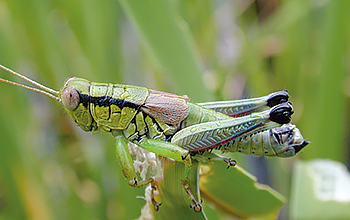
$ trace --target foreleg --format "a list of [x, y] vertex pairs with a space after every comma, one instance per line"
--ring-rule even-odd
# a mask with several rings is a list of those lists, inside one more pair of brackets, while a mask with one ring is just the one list
[[[125, 137], [120, 131], [113, 131], [113, 136], [115, 137], [116, 141], [116, 156], [120, 164], [123, 175], [126, 177], [128, 184], [134, 187], [138, 188], [146, 186], [151, 183], [152, 185], [152, 195], [153, 193], [153, 189], [157, 188], [154, 185], [154, 180], [153, 178], [149, 178], [145, 180], [138, 180], [132, 158], [128, 148], [128, 144], [129, 142]], [[156, 211], [159, 209], [160, 204], [155, 201], [153, 195], [152, 196], [152, 202], [154, 206]]]

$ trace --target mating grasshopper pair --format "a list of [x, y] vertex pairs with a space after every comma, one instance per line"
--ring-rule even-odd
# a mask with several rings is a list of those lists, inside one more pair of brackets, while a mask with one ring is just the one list
[[[141, 187], [154, 183], [154, 177], [143, 180], [138, 179], [128, 147], [128, 143], [133, 142], [142, 148], [161, 156], [166, 157], [185, 164], [185, 170], [181, 182], [191, 201], [193, 209], [198, 213], [201, 209], [201, 204], [194, 198], [189, 182], [192, 160], [206, 161], [215, 160], [222, 160], [232, 167], [237, 163], [233, 160], [219, 157], [214, 154], [213, 150], [220, 150], [224, 152], [239, 152], [261, 156], [289, 157], [294, 155], [309, 143], [303, 137], [295, 125], [289, 124], [293, 110], [287, 91], [279, 91], [263, 97], [241, 100], [214, 102], [194, 104], [186, 97], [135, 86], [118, 84], [102, 83], [95, 83], [84, 79], [73, 77], [67, 79], [60, 91], [55, 91], [40, 84], [1, 65], [1, 68], [35, 85], [41, 89], [30, 87], [6, 80], [0, 79], [1, 81], [35, 91], [46, 95], [61, 103], [68, 114], [77, 126], [87, 132], [95, 132], [103, 130], [112, 134], [116, 140], [116, 155], [121, 165], [122, 171], [130, 186]], [[152, 198], [156, 211], [160, 205]]]

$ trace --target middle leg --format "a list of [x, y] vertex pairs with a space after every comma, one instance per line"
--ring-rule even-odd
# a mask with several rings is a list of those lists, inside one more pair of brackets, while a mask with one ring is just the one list
[[165, 141], [150, 139], [148, 139], [143, 141], [140, 145], [142, 148], [155, 153], [158, 155], [169, 158], [173, 159], [176, 161], [184, 163], [185, 167], [184, 173], [182, 181], [182, 184], [190, 199], [192, 204], [194, 204], [190, 207], [193, 208], [196, 212], [200, 212], [201, 210], [201, 203], [197, 201], [197, 200], [193, 195], [192, 191], [189, 184], [190, 173], [192, 165], [191, 156], [189, 151], [177, 145]]

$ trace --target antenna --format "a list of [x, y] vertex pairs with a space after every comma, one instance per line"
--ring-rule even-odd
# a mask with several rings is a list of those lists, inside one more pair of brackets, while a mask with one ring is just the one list
[[0, 82], [4, 82], [8, 84], [10, 84], [40, 93], [50, 97], [60, 102], [61, 101], [59, 97], [56, 96], [60, 93], [58, 91], [54, 90], [43, 85], [33, 80], [14, 71], [0, 64], [0, 68], [22, 79], [40, 88], [40, 89], [32, 87], [31, 87], [14, 82], [4, 79], [0, 78]]

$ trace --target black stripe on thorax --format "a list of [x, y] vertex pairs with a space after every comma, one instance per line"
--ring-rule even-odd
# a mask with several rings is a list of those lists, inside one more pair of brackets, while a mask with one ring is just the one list
[[117, 105], [121, 110], [124, 107], [128, 107], [133, 108], [137, 110], [139, 110], [141, 106], [131, 102], [126, 101], [123, 99], [119, 99], [113, 98], [109, 96], [93, 97], [90, 96], [85, 94], [79, 94], [80, 99], [80, 103], [82, 103], [84, 107], [86, 107], [87, 108], [90, 103], [92, 103], [97, 106], [101, 106], [106, 107], [113, 105]]

